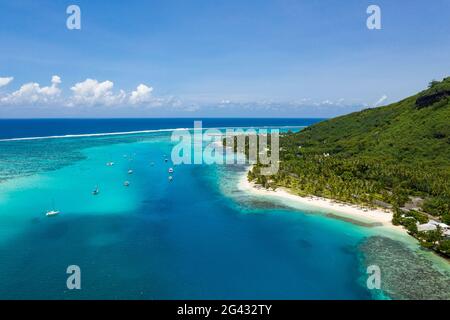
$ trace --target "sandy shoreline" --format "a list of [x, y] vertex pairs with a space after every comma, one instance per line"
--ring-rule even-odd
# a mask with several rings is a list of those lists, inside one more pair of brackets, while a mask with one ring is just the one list
[[407, 234], [406, 230], [400, 226], [394, 226], [392, 223], [392, 219], [393, 213], [389, 210], [365, 208], [355, 205], [339, 203], [325, 198], [315, 197], [302, 197], [291, 193], [287, 190], [283, 188], [279, 188], [275, 191], [265, 189], [252, 183], [247, 180], [247, 171], [242, 176], [237, 187], [241, 190], [255, 195], [275, 197], [279, 199], [287, 200], [286, 204], [302, 208], [319, 209], [320, 212], [329, 213], [333, 216], [337, 216], [346, 219], [358, 221], [369, 225], [385, 227], [403, 234]]

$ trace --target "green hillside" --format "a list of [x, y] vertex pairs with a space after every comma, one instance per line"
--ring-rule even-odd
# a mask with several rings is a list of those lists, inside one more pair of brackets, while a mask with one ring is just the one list
[[416, 95], [387, 106], [369, 109], [325, 121], [311, 126], [300, 132], [283, 135], [280, 139], [281, 150], [280, 155], [281, 160], [280, 169], [276, 175], [268, 177], [259, 174], [260, 165], [255, 165], [248, 178], [268, 187], [287, 187], [299, 195], [315, 195], [364, 205], [391, 207], [395, 210], [395, 223], [405, 224], [412, 233], [417, 233], [414, 221], [426, 222], [431, 216], [450, 225], [450, 76], [439, 82], [433, 81], [427, 89]]
[[[431, 99], [429, 104], [425, 106], [420, 106], [416, 103], [425, 97], [436, 96], [436, 89], [433, 87], [419, 94], [388, 106], [370, 109], [329, 120], [307, 128], [300, 133], [292, 135], [292, 143], [302, 144], [307, 149], [303, 150], [309, 154], [326, 153], [341, 157], [377, 158], [384, 162], [438, 166], [450, 166], [450, 78], [446, 78], [444, 81], [434, 86], [439, 88], [439, 92], [447, 92], [447, 95], [441, 95], [437, 101]], [[289, 142], [291, 138], [284, 141]]]

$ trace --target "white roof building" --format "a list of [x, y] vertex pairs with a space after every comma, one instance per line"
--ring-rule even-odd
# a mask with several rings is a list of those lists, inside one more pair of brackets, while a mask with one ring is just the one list
[[444, 230], [449, 230], [450, 228], [450, 226], [446, 225], [448, 224], [438, 222], [433, 220], [430, 220], [429, 223], [433, 224], [433, 225], [441, 227]]
[[419, 224], [417, 227], [417, 228], [419, 232], [426, 231], [433, 231], [437, 229], [437, 227], [436, 225], [429, 223], [425, 223], [427, 224]]
[[447, 235], [447, 232], [450, 236], [450, 226], [446, 225], [448, 224], [438, 222], [434, 220], [430, 220], [428, 223], [424, 224], [418, 224], [418, 230], [419, 232], [426, 231], [431, 231], [436, 230], [438, 226], [442, 229], [445, 235]]

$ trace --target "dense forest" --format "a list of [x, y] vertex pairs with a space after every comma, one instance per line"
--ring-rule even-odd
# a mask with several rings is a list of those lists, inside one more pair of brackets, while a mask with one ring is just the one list
[[256, 164], [248, 175], [249, 179], [268, 188], [287, 187], [294, 193], [305, 196], [314, 195], [367, 206], [389, 208], [394, 211], [394, 223], [403, 225], [426, 246], [448, 255], [450, 254], [450, 242], [439, 229], [435, 232], [417, 232], [417, 222], [424, 223], [431, 219], [450, 224], [450, 76], [442, 81], [432, 81], [427, 89], [416, 95], [387, 106], [368, 109], [321, 122], [294, 133], [290, 132], [280, 137], [280, 169], [276, 175], [266, 176], [260, 174], [261, 164]]

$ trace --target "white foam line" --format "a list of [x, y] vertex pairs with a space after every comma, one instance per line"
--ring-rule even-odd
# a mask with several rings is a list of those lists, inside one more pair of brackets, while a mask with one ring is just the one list
[[143, 133], [147, 133], [166, 132], [182, 130], [190, 130], [187, 128], [179, 128], [175, 129], [168, 129], [146, 130], [138, 131], [118, 132], [104, 133], [82, 134], [78, 134], [55, 136], [28, 137], [18, 138], [0, 139], [0, 142], [11, 141], [23, 141], [30, 140], [53, 139], [70, 138], [91, 137], [107, 136], [116, 135], [127, 135]]
[[[173, 131], [188, 130], [194, 130], [194, 128], [177, 128], [173, 129], [157, 129], [136, 131], [118, 132], [103, 133], [81, 134], [75, 134], [51, 136], [28, 137], [18, 138], [14, 138], [0, 139], [0, 142], [17, 141], [42, 140], [45, 139], [58, 139], [69, 138], [92, 137], [110, 136], [121, 135], [128, 135], [146, 133], [169, 132]], [[201, 129], [226, 129], [235, 128], [239, 129], [260, 128], [303, 128], [308, 126], [254, 126], [252, 127], [233, 127], [207, 128], [205, 127]]]

